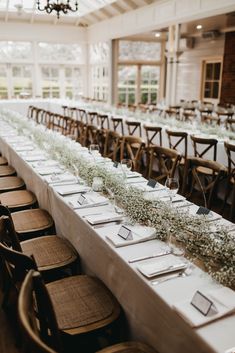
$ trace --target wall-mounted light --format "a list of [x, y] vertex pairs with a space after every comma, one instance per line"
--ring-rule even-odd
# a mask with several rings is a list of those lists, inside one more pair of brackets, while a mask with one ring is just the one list
[[156, 38], [158, 38], [162, 35], [161, 34], [160, 32], [156, 32], [155, 35]]
[[202, 30], [202, 25], [200, 24], [199, 23], [196, 27], [196, 29], [200, 30], [201, 28]]

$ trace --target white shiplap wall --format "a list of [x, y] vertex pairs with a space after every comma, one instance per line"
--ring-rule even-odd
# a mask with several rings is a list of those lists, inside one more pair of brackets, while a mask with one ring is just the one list
[[217, 57], [223, 57], [224, 49], [224, 43], [225, 39], [224, 35], [222, 35], [213, 41], [200, 38], [196, 38], [195, 44], [193, 49], [186, 49], [183, 53], [179, 58], [178, 72], [177, 77], [177, 86], [176, 101], [178, 102], [182, 99], [189, 100], [200, 99], [202, 61], [206, 59]]

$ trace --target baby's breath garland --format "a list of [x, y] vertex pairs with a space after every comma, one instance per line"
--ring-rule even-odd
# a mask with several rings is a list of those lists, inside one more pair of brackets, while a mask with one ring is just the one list
[[16, 128], [18, 132], [29, 136], [39, 147], [47, 152], [52, 158], [56, 159], [68, 169], [72, 171], [76, 168], [79, 172], [80, 177], [84, 179], [91, 186], [94, 176], [101, 176], [104, 182], [112, 191], [116, 196], [117, 201], [131, 220], [148, 226], [155, 227], [157, 238], [164, 241], [169, 233], [172, 233], [177, 241], [182, 243], [191, 257], [200, 259], [203, 263], [205, 268], [216, 280], [222, 284], [235, 288], [235, 241], [225, 227], [219, 225], [214, 233], [206, 220], [206, 216], [191, 216], [186, 213], [179, 212], [177, 209], [171, 208], [165, 203], [159, 200], [153, 200], [146, 199], [145, 194], [141, 191], [133, 187], [127, 187], [124, 181], [105, 165], [105, 158], [101, 164], [87, 159], [86, 152], [84, 156], [84, 149], [77, 143], [57, 133], [40, 126], [18, 114], [8, 110], [2, 110], [0, 114], [0, 119], [4, 120]]

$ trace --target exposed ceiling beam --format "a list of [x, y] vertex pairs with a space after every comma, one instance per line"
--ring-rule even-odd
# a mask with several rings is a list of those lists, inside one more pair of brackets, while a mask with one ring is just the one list
[[119, 14], [122, 14], [126, 12], [125, 9], [122, 8], [119, 4], [115, 3], [114, 3], [110, 5], [112, 6], [111, 7], [115, 9]]
[[138, 5], [135, 4], [133, 0], [121, 0], [121, 3], [127, 5], [130, 10], [134, 10], [138, 8]]
[[100, 13], [104, 14], [106, 18], [114, 17], [113, 16], [107, 9], [103, 8], [101, 9], [100, 9], [99, 13]]

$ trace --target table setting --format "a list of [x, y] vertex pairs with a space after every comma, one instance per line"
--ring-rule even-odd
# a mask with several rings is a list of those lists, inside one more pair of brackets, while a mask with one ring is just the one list
[[[196, 245], [199, 253], [204, 251], [200, 244], [206, 239], [209, 249], [212, 243], [216, 262], [223, 253], [219, 254], [215, 243], [222, 241], [222, 249], [229, 245], [227, 232], [219, 227], [231, 228], [231, 234], [235, 226], [213, 214], [197, 214], [198, 208], [176, 193], [170, 195], [166, 185], [155, 185], [153, 189], [145, 178], [141, 183], [128, 184], [127, 180], [137, 179], [141, 176], [129, 171], [130, 176], [126, 178], [123, 174], [120, 166], [114, 167], [111, 161], [93, 158], [87, 149], [80, 150], [79, 144], [68, 142], [65, 146], [65, 138], [57, 135], [52, 139], [52, 134], [48, 134], [46, 149], [37, 144], [34, 151], [18, 151], [18, 156], [29, 163], [36, 174], [38, 168], [51, 168], [51, 174], [38, 175], [48, 191], [52, 211], [59, 230], [69, 229], [68, 236], [74, 246], [78, 246], [86, 266], [94, 262], [95, 271], [110, 287], [121, 301], [132, 326], [136, 329], [139, 321], [145, 335], [154, 346], [154, 335], [147, 336], [149, 332], [154, 333], [159, 312], [156, 303], [164, 308], [175, 324], [176, 329], [186, 333], [190, 333], [181, 322], [180, 318], [192, 328], [206, 328], [192, 333], [192, 337], [206, 340], [210, 346], [216, 347], [213, 338], [206, 326], [212, 322], [219, 327], [219, 322], [227, 322], [234, 309], [231, 304], [234, 299], [229, 290], [224, 292], [224, 301], [218, 305], [217, 301], [222, 297], [215, 294], [217, 288], [229, 288], [229, 273], [225, 276], [226, 272], [219, 272], [217, 277], [212, 271], [208, 274], [193, 263], [195, 254], [192, 252]], [[209, 321], [190, 303], [198, 290], [217, 307], [219, 316]], [[95, 176], [103, 179], [102, 191], [94, 191], [92, 186]], [[196, 322], [189, 312], [192, 308], [204, 318]], [[195, 234], [194, 238], [189, 237], [187, 242], [182, 231], [182, 227]], [[174, 254], [172, 247], [173, 242], [178, 249], [185, 248], [183, 253]], [[141, 293], [148, 293], [148, 300], [152, 307], [142, 300]], [[231, 341], [229, 330], [226, 334], [227, 342], [224, 346], [228, 349]], [[38, 141], [43, 138], [40, 130], [36, 129]], [[61, 217], [67, 209], [71, 210], [67, 217]], [[61, 168], [62, 173], [55, 174], [55, 168]], [[192, 352], [198, 352], [196, 342]], [[163, 197], [154, 197], [161, 192]], [[113, 196], [108, 193], [106, 189], [110, 189]], [[45, 140], [48, 133], [43, 131]], [[223, 351], [215, 348], [215, 353]], [[53, 143], [55, 149], [50, 151]], [[133, 317], [139, 318], [135, 323]], [[206, 237], [212, 233], [211, 239]], [[127, 287], [122, 286], [124, 280]], [[228, 262], [228, 269], [232, 266]], [[116, 212], [118, 206], [120, 213]], [[217, 339], [216, 343], [222, 345]], [[214, 243], [214, 237], [218, 237]], [[135, 312], [134, 307], [139, 308]], [[70, 224], [73, 219], [74, 225]], [[131, 282], [132, 286], [127, 285]]]

